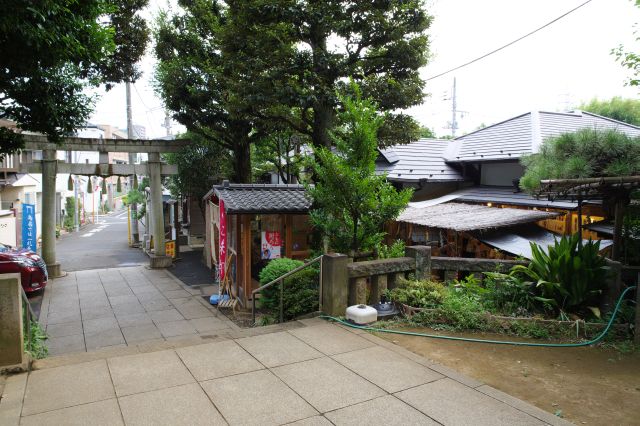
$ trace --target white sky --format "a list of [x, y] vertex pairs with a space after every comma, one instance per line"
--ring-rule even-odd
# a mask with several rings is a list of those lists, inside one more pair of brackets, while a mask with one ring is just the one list
[[[427, 82], [424, 103], [407, 111], [421, 123], [434, 129], [439, 136], [451, 133], [447, 127], [451, 119], [451, 91], [454, 75], [457, 80], [457, 109], [466, 113], [458, 115], [459, 135], [472, 131], [482, 124], [489, 125], [535, 109], [558, 111], [572, 108], [594, 97], [605, 99], [615, 96], [637, 98], [639, 89], [623, 86], [630, 75], [609, 52], [622, 43], [629, 49], [640, 50], [633, 36], [634, 24], [640, 21], [640, 10], [629, 0], [592, 0], [590, 3], [541, 31], [487, 58], [452, 73]], [[475, 58], [513, 40], [550, 21], [585, 1], [583, 0], [428, 0], [427, 9], [435, 18], [429, 31], [432, 57], [428, 65], [421, 71], [423, 78], [428, 78]], [[151, 85], [154, 64], [152, 55], [147, 55], [141, 65], [145, 75], [135, 85], [132, 95], [134, 123], [147, 127], [147, 137], [157, 137], [165, 135], [163, 103], [155, 96]], [[92, 122], [126, 127], [125, 94], [123, 85], [102, 94], [92, 118]], [[151, 14], [164, 1], [152, 1]], [[181, 128], [174, 123], [174, 133]]]

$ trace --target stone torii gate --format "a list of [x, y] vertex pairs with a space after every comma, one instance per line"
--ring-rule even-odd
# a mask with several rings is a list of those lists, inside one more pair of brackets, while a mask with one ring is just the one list
[[[56, 260], [55, 244], [56, 240], [56, 214], [55, 210], [56, 200], [56, 174], [60, 173], [101, 177], [143, 175], [149, 176], [150, 183], [152, 232], [154, 243], [154, 254], [150, 256], [150, 265], [153, 269], [171, 266], [171, 258], [165, 255], [164, 220], [162, 204], [162, 176], [177, 174], [177, 166], [164, 164], [161, 161], [160, 153], [174, 153], [180, 151], [191, 142], [187, 140], [146, 140], [124, 139], [102, 139], [66, 137], [60, 145], [49, 142], [46, 136], [32, 135], [25, 135], [25, 150], [32, 151], [42, 150], [42, 161], [31, 161], [27, 156], [26, 163], [21, 164], [21, 171], [29, 173], [42, 173], [42, 255], [51, 277], [61, 276], [61, 265]], [[72, 151], [86, 151], [99, 152], [99, 164], [83, 164], [67, 163], [56, 159], [57, 150]], [[148, 162], [141, 164], [108, 164], [108, 152], [141, 153], [148, 153]]]

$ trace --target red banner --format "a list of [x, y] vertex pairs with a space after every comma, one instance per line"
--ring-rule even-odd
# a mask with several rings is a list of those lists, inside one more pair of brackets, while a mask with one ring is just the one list
[[225, 270], [227, 250], [227, 243], [226, 220], [226, 215], [224, 205], [224, 201], [221, 199], [219, 199], [219, 228], [220, 232], [219, 245], [219, 277], [221, 281], [224, 279], [226, 271]]

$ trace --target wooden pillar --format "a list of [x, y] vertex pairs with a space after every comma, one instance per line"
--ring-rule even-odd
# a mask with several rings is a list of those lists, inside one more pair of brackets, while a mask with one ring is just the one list
[[612, 251], [612, 259], [617, 261], [620, 260], [622, 248], [623, 239], [622, 232], [623, 225], [626, 205], [628, 201], [626, 198], [621, 197], [616, 199], [615, 205], [614, 216], [613, 244]]
[[292, 219], [291, 215], [286, 214], [288, 215], [284, 215], [284, 228], [285, 234], [284, 238], [285, 248], [285, 256], [288, 258], [292, 258], [292, 251], [293, 253], [292, 242], [293, 238], [292, 231]]
[[252, 242], [251, 235], [251, 215], [240, 215], [238, 219], [239, 227], [239, 240], [240, 246], [237, 251], [241, 254], [238, 268], [240, 269], [243, 289], [246, 301], [250, 298], [252, 290], [251, 263]]

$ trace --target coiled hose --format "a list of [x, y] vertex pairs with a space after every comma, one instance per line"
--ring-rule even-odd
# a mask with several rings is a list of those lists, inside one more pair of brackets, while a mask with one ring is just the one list
[[614, 311], [605, 328], [598, 336], [591, 340], [585, 342], [575, 343], [544, 343], [522, 342], [504, 341], [500, 340], [482, 339], [440, 335], [396, 330], [384, 329], [373, 327], [356, 325], [338, 318], [330, 316], [319, 316], [330, 321], [339, 323], [349, 327], [364, 330], [377, 332], [439, 339], [481, 343], [519, 346], [542, 347], [551, 347], [560, 348], [589, 346], [597, 343], [603, 339], [609, 331], [613, 324], [617, 315], [625, 295], [637, 287], [633, 286], [625, 289], [620, 296], [616, 304]]

